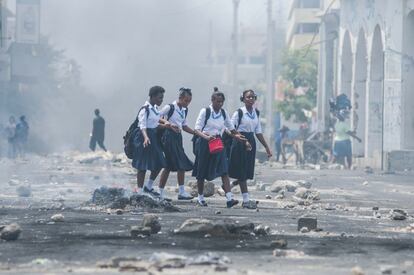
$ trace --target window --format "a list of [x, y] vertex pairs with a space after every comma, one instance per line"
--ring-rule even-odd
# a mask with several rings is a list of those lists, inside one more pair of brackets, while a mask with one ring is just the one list
[[319, 23], [302, 23], [297, 25], [296, 34], [316, 33], [320, 32], [319, 31]]
[[320, 0], [299, 0], [298, 3], [298, 8], [320, 8]]

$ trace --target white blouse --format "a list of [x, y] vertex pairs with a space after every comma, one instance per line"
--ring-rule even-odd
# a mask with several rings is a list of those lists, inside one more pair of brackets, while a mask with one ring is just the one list
[[238, 111], [234, 112], [234, 113], [231, 119], [232, 124], [236, 126], [237, 127], [238, 125], [237, 131], [240, 132], [253, 132], [256, 134], [261, 134], [262, 130], [259, 118], [257, 115], [256, 111], [253, 107], [252, 113], [249, 113], [246, 107], [245, 106], [240, 108], [242, 111], [243, 115], [239, 126], [238, 123], [239, 118]]
[[[175, 100], [172, 104], [174, 105], [174, 112], [170, 118], [169, 121], [172, 125], [178, 126], [181, 130], [183, 126], [187, 126], [186, 116], [186, 112], [187, 108], [184, 107], [180, 108]], [[161, 115], [167, 118], [167, 116], [171, 108], [169, 104], [165, 106], [164, 106], [161, 111]]]
[[203, 108], [200, 112], [196, 121], [195, 130], [199, 130], [208, 135], [213, 136], [222, 134], [226, 128], [229, 130], [234, 130], [234, 126], [231, 122], [230, 118], [227, 112], [225, 110], [226, 118], [225, 120], [222, 114], [222, 111], [220, 110], [216, 113], [211, 104], [209, 107], [211, 111], [210, 116], [204, 128], [204, 124], [206, 115], [206, 108]]
[[147, 100], [144, 105], [145, 106], [150, 106], [148, 107], [149, 111], [149, 114], [147, 118], [147, 115], [146, 108], [142, 108], [140, 112], [138, 113], [139, 127], [141, 129], [147, 129], [147, 128], [151, 129], [156, 128], [158, 127], [161, 114], [158, 110], [158, 106], [154, 104], [153, 107]]

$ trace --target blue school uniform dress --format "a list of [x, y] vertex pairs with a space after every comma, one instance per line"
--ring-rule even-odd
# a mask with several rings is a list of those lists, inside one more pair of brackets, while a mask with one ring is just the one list
[[[215, 154], [210, 154], [209, 150], [208, 141], [200, 137], [195, 141], [195, 154], [196, 156], [192, 175], [198, 180], [213, 180], [218, 177], [223, 176], [228, 174], [228, 160], [226, 156], [225, 150]], [[234, 125], [231, 123], [230, 118], [225, 111], [220, 110], [216, 113], [211, 105], [209, 106], [211, 113], [205, 124], [206, 112], [206, 108], [201, 109], [196, 122], [195, 129], [204, 133], [210, 136], [221, 137], [225, 129], [234, 130]], [[224, 112], [225, 118], [223, 115]]]
[[[177, 133], [170, 129], [166, 129], [162, 136], [161, 141], [166, 160], [167, 166], [166, 168], [171, 171], [191, 171], [193, 168], [193, 162], [189, 159], [185, 153], [183, 146], [183, 140], [181, 132]], [[187, 108], [183, 107], [181, 108], [178, 106], [176, 100], [172, 104], [167, 105], [161, 110], [161, 115], [171, 123], [171, 124], [176, 126], [182, 130], [182, 127], [187, 125], [186, 117], [187, 113]], [[172, 105], [174, 111], [168, 119], [168, 115], [171, 110], [171, 105]]]
[[238, 110], [233, 115], [231, 121], [235, 125], [238, 132], [245, 136], [248, 141], [252, 147], [252, 151], [247, 151], [245, 143], [234, 139], [233, 140], [230, 152], [229, 163], [229, 176], [236, 179], [243, 181], [254, 178], [255, 161], [256, 151], [256, 147], [255, 134], [261, 134], [262, 130], [259, 118], [257, 113], [254, 108], [251, 113], [244, 107], [241, 108], [242, 114], [240, 123], [238, 126], [239, 117]]
[[139, 130], [134, 139], [134, 144], [136, 149], [132, 163], [132, 166], [137, 169], [143, 171], [149, 170], [152, 171], [156, 171], [166, 167], [166, 161], [162, 149], [160, 141], [157, 134], [157, 129], [161, 115], [158, 109], [157, 105], [152, 105], [147, 101], [141, 109], [138, 114], [138, 125], [140, 129], [146, 129], [147, 134], [149, 138], [151, 144], [144, 148], [143, 144], [144, 140], [143, 133]]

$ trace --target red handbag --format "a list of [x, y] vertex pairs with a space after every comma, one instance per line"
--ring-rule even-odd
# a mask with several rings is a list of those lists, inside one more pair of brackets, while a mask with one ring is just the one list
[[208, 143], [209, 147], [209, 150], [210, 154], [215, 154], [220, 152], [223, 151], [224, 147], [223, 143], [221, 139], [222, 138], [215, 138], [211, 140], [210, 139]]

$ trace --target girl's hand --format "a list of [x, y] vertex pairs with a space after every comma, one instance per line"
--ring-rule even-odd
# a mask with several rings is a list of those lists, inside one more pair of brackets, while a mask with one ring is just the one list
[[247, 140], [245, 144], [246, 145], [246, 149], [247, 151], [251, 151], [252, 150], [252, 146], [251, 145]]
[[269, 148], [266, 148], [267, 157], [270, 158], [272, 157], [272, 153]]
[[145, 148], [151, 144], [150, 139], [148, 137], [144, 137], [143, 147]]
[[235, 138], [240, 141], [242, 142], [246, 142], [247, 140], [243, 135], [239, 134], [235, 134], [234, 137]]
[[182, 132], [181, 131], [179, 127], [175, 125], [170, 124], [170, 127], [169, 128], [175, 132], [178, 133]]

